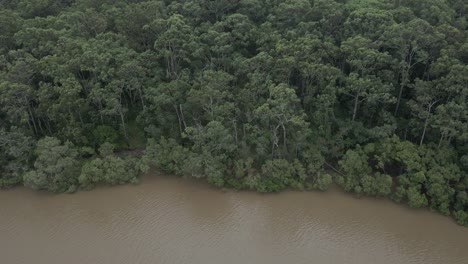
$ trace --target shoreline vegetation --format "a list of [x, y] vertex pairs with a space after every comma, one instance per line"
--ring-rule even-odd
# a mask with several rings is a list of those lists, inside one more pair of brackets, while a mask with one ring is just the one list
[[131, 0], [5, 0], [0, 3], [0, 174], [0, 188], [21, 185], [37, 190], [56, 192], [72, 192], [102, 184], [114, 185], [134, 182], [151, 167], [156, 167], [167, 173], [205, 179], [213, 186], [262, 192], [277, 192], [287, 188], [325, 190], [333, 183], [359, 196], [387, 197], [415, 208], [427, 207], [444, 215], [451, 216], [461, 225], [468, 226], [468, 6], [465, 0], [233, 0], [210, 1], [204, 0]]

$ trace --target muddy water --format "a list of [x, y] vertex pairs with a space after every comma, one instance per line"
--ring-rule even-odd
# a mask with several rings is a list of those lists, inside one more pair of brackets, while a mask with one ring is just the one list
[[468, 228], [459, 227], [448, 218], [423, 210], [414, 210], [382, 200], [354, 198], [337, 190], [326, 192], [286, 192], [279, 194], [262, 195], [253, 193], [215, 190], [202, 183], [173, 177], [154, 176], [145, 178], [140, 185], [103, 188], [71, 195], [53, 195], [22, 189], [0, 191], [0, 263], [10, 264], [43, 263], [91, 264], [176, 263], [328, 263], [372, 264], [379, 263], [445, 263], [468, 263]]

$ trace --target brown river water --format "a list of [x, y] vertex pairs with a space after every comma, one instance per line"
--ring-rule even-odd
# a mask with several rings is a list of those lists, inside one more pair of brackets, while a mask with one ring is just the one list
[[468, 228], [458, 226], [449, 218], [424, 210], [416, 210], [384, 200], [367, 198], [359, 199], [335, 189], [324, 192], [300, 192], [288, 191], [277, 194], [261, 194], [249, 192], [223, 191], [212, 188], [202, 182], [161, 175], [145, 176], [140, 184], [115, 187], [103, 187], [87, 192], [56, 195], [19, 188], [0, 192], [0, 264], [46, 264], [57, 263], [76, 264], [191, 263], [265, 263], [269, 264], [284, 263], [341, 263], [358, 264], [399, 263], [434, 264], [468, 263]]

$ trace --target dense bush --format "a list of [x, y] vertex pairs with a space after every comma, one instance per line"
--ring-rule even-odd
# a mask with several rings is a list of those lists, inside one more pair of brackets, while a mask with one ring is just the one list
[[46, 137], [37, 142], [35, 153], [37, 157], [34, 163], [34, 169], [24, 174], [24, 184], [32, 189], [41, 190], [46, 190], [56, 192], [72, 191], [77, 189], [79, 170], [78, 152], [70, 141], [63, 144], [58, 138]]
[[81, 173], [78, 178], [78, 180], [80, 187], [87, 189], [91, 188], [100, 183], [113, 185], [129, 183], [135, 183], [138, 181], [137, 177], [140, 173], [140, 167], [137, 163], [137, 159], [133, 157], [118, 157], [113, 154], [113, 146], [109, 143], [105, 143], [101, 146], [100, 151], [101, 157], [94, 158], [86, 162], [81, 169]]

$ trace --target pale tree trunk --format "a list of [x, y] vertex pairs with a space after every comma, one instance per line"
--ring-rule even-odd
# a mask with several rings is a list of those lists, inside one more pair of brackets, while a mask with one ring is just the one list
[[44, 130], [42, 126], [41, 118], [40, 120], [38, 117], [38, 124], [42, 134], [45, 135]]
[[182, 126], [182, 121], [181, 117], [179, 113], [178, 107], [174, 104], [173, 106], [175, 110], [178, 120], [180, 133], [182, 136], [183, 131]]
[[242, 126], [243, 138], [244, 141], [246, 137], [246, 132], [245, 125], [244, 123]]
[[35, 132], [32, 126], [31, 127], [31, 122], [29, 118], [28, 117], [27, 123], [30, 130], [35, 134]]
[[82, 129], [84, 126], [84, 122], [82, 118], [81, 112], [79, 110], [77, 111], [80, 121]]
[[357, 93], [355, 96], [354, 107], [352, 121], [354, 121], [357, 115], [358, 106], [359, 100], [359, 96]]
[[286, 129], [284, 125], [285, 124], [280, 125], [282, 126], [283, 132], [283, 144], [286, 151], [287, 149], [286, 134]]
[[273, 129], [272, 134], [273, 134], [272, 137], [273, 137], [272, 140], [272, 158], [274, 157], [274, 153], [275, 147], [278, 147], [278, 142], [279, 140], [277, 136], [277, 131], [279, 127], [279, 124], [277, 127]]
[[27, 107], [30, 118], [31, 118], [34, 129], [35, 134], [37, 135], [38, 133], [37, 127], [34, 116], [31, 109], [30, 108], [28, 104], [28, 107]]
[[143, 94], [141, 90], [141, 87], [138, 87], [138, 91], [140, 99], [141, 102], [144, 110], [146, 109], [145, 103], [144, 101]]
[[52, 135], [52, 131], [50, 123], [50, 119], [48, 118], [47, 117], [47, 122], [45, 123], [49, 132], [50, 135]]
[[187, 126], [184, 115], [182, 107], [182, 104], [179, 104], [180, 113], [182, 120], [182, 122], [184, 126], [184, 131], [187, 127]]
[[416, 49], [414, 49], [414, 48], [410, 50], [409, 54], [407, 54], [407, 58], [409, 55], [409, 62], [405, 63], [405, 68], [402, 72], [402, 80], [401, 80], [399, 93], [396, 106], [395, 108], [394, 115], [396, 117], [398, 113], [401, 101], [403, 91], [407, 84], [409, 80], [410, 69], [415, 65], [412, 63], [414, 55], [415, 55]]
[[128, 145], [129, 141], [128, 135], [125, 122], [124, 114], [122, 108], [122, 106], [119, 107], [119, 112], [121, 121], [124, 134], [125, 139]]
[[422, 145], [424, 140], [427, 129], [427, 128], [429, 121], [430, 116], [432, 107], [440, 100], [436, 100], [438, 101], [431, 102], [428, 104], [427, 109], [427, 115], [426, 117], [424, 126], [423, 131], [420, 142], [420, 145]]
[[423, 131], [420, 142], [420, 146], [422, 145], [425, 137], [426, 131], [428, 124], [429, 116], [427, 117], [426, 118]]
[[438, 147], [440, 148], [442, 144], [443, 139], [445, 138], [445, 134], [443, 132], [439, 140]]
[[238, 144], [238, 138], [237, 125], [236, 120], [232, 120], [234, 131], [234, 136], [236, 144], [237, 146]]
[[103, 106], [101, 101], [100, 99], [98, 103], [99, 111], [100, 118], [101, 122], [101, 125], [104, 125], [103, 116], [102, 112]]
[[404, 77], [405, 79], [400, 85], [400, 88], [398, 97], [397, 102], [394, 113], [394, 116], [398, 116], [397, 115], [399, 109], [402, 96], [402, 92], [403, 92], [405, 85], [406, 87], [406, 77]]

